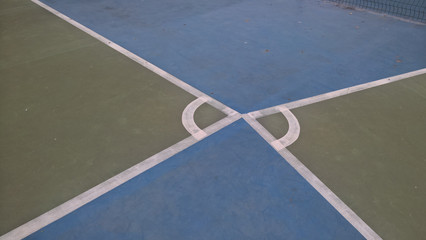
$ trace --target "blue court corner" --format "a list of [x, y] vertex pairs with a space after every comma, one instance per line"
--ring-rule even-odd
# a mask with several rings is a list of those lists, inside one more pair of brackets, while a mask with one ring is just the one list
[[26, 239], [364, 239], [356, 229], [346, 221], [343, 217], [243, 120], [240, 120], [207, 138], [88, 204], [31, 235]]
[[[384, 153], [403, 152], [402, 146], [370, 150], [384, 159], [363, 157], [369, 147], [354, 148], [355, 144], [344, 139], [366, 144], [343, 130], [361, 129], [377, 142], [384, 143], [384, 139], [404, 138], [403, 132], [419, 134], [419, 127], [408, 130], [409, 121], [398, 122], [394, 114], [417, 120], [412, 126], [425, 119], [420, 99], [426, 99], [426, 87], [416, 82], [426, 80], [426, 17], [415, 19], [375, 12], [339, 3], [355, 0], [219, 0], [215, 1], [201, 0], [5, 0], [0, 6], [0, 17], [10, 24], [2, 25], [0, 42], [7, 43], [0, 66], [0, 73], [6, 80], [2, 81], [4, 102], [0, 102], [0, 116], [16, 116], [0, 122], [0, 132], [7, 133], [0, 139], [10, 154], [0, 154], [2, 167], [4, 183], [0, 188], [6, 197], [0, 202], [3, 231], [0, 240], [31, 239], [184, 239], [325, 239], [400, 239], [390, 229], [398, 229], [405, 236], [420, 228], [412, 222], [424, 222], [410, 215], [410, 221], [386, 214], [405, 210], [393, 204], [391, 198], [374, 198], [373, 194], [357, 194], [342, 183], [341, 191], [332, 184], [367, 179], [366, 162], [377, 164], [377, 171], [371, 171], [371, 180], [384, 179], [385, 166], [393, 166]], [[388, 106], [402, 106], [388, 100], [379, 105], [380, 96], [407, 101], [408, 114], [393, 109], [380, 113]], [[327, 163], [347, 155], [363, 160], [354, 168]], [[409, 144], [418, 154], [408, 151], [416, 168], [421, 173], [424, 149]], [[395, 127], [396, 135], [373, 135], [375, 123], [385, 126], [383, 133]], [[367, 88], [382, 89], [355, 101], [342, 95], [361, 96]], [[407, 81], [417, 81], [387, 90], [383, 86], [395, 81]], [[350, 116], [343, 108], [361, 118], [349, 117], [332, 125], [334, 116]], [[364, 205], [385, 208], [384, 213], [355, 206], [370, 200]], [[410, 191], [423, 192], [422, 180], [416, 180]], [[417, 11], [426, 12], [426, 2], [417, 2]], [[378, 117], [359, 109], [367, 104]], [[356, 189], [374, 189], [360, 181]], [[397, 196], [404, 196], [392, 184], [388, 184]], [[397, 219], [410, 227], [392, 223], [391, 219]], [[416, 200], [426, 195], [407, 193]], [[393, 2], [400, 0], [362, 0], [360, 1]], [[412, 140], [422, 144], [425, 137], [421, 136]], [[12, 216], [19, 216], [19, 209], [23, 217], [14, 222]], [[326, 170], [319, 172], [311, 161]], [[343, 143], [349, 149], [340, 155]], [[424, 210], [404, 200], [403, 204]], [[315, 150], [326, 154], [321, 160]], [[403, 178], [414, 179], [411, 171]], [[327, 155], [333, 148], [337, 149], [335, 155]], [[337, 105], [314, 104], [320, 101]], [[374, 218], [365, 217], [364, 212], [369, 212]], [[411, 4], [410, 0], [401, 0], [403, 4]], [[321, 117], [325, 127], [318, 126]], [[322, 149], [319, 143], [330, 143]], [[393, 183], [396, 175], [389, 174]], [[401, 173], [403, 167], [394, 167]], [[393, 207], [386, 207], [385, 200]], [[404, 164], [410, 165], [405, 157]]]

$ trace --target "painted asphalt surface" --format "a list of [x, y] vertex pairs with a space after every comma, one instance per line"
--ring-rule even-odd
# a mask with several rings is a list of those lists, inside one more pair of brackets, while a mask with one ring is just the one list
[[293, 110], [301, 125], [302, 132], [300, 137], [289, 149], [320, 178], [372, 227], [380, 235], [385, 239], [422, 239], [426, 234], [424, 226], [426, 222], [426, 209], [423, 204], [426, 197], [426, 178], [424, 173], [426, 169], [426, 124], [426, 75], [421, 75], [413, 78], [356, 93]]
[[43, 0], [43, 2], [177, 77], [208, 94], [241, 113], [249, 112], [351, 86], [423, 68], [426, 61], [426, 46], [423, 41], [426, 37], [426, 26], [418, 25], [364, 12], [343, 9], [322, 1], [276, 0], [251, 1], [247, 0], [220, 0], [216, 1], [198, 0], [168, 0], [164, 1], [104, 0], [91, 1], [77, 0]]
[[249, 239], [364, 239], [361, 235], [330, 205], [247, 124], [243, 120], [239, 121], [178, 154], [74, 212], [32, 235], [26, 239]]
[[[0, 162], [0, 235], [1, 235], [29, 221], [81, 193], [189, 136], [181, 122], [182, 111], [195, 97], [65, 22], [29, 1], [2, 1], [0, 17], [1, 27], [0, 80], [0, 143], [1, 147]], [[202, 127], [207, 126], [223, 118], [223, 114], [214, 108], [205, 106], [197, 112], [196, 121]]]
[[276, 139], [280, 139], [282, 137], [288, 132], [289, 126], [288, 122], [284, 115], [280, 112], [278, 113], [272, 114], [267, 116], [256, 119], [259, 123], [265, 127], [267, 131], [271, 133]]
[[[384, 239], [423, 239], [426, 234], [424, 227], [426, 220], [426, 209], [423, 204], [426, 197], [426, 178], [424, 173], [426, 169], [426, 124], [426, 74], [418, 76], [306, 106], [292, 110], [301, 125], [301, 133], [299, 139], [287, 148], [335, 193], [371, 227]], [[278, 135], [274, 121], [277, 117], [270, 114], [271, 119], [263, 122], [268, 130]]]
[[[201, 90], [242, 112], [270, 106], [424, 67], [426, 46], [421, 44], [426, 34], [425, 27], [362, 12], [352, 12], [319, 2], [273, 1], [252, 2], [248, 1], [225, 1], [207, 2], [176, 1], [163, 3], [148, 0], [142, 9], [139, 1], [53, 1], [45, 0], [48, 4]], [[276, 239], [362, 239], [361, 235], [266, 143], [242, 120], [206, 139], [32, 235], [30, 239], [120, 238], [173, 239], [261, 238]], [[68, 189], [77, 185], [74, 195], [163, 149], [188, 135], [180, 124], [182, 109], [195, 98], [89, 37], [72, 41], [70, 49], [65, 46], [42, 49], [49, 39], [67, 43], [79, 30], [40, 9], [44, 18], [52, 18], [42, 24], [28, 17], [22, 20], [16, 17], [34, 6], [16, 7], [17, 1], [2, 2], [3, 6], [13, 6], [10, 11], [0, 11], [0, 16], [13, 18], [3, 22], [18, 22], [22, 27], [9, 28], [24, 40], [16, 43], [36, 52], [25, 57], [42, 56], [20, 62], [13, 51], [5, 52], [9, 60], [1, 62], [10, 78], [28, 81], [20, 103], [46, 101], [44, 94], [35, 99], [32, 88], [42, 81], [63, 80], [55, 84], [63, 86], [48, 103], [73, 104], [74, 97], [62, 99], [62, 93], [79, 94], [85, 91], [87, 99], [79, 105], [88, 106], [87, 111], [98, 110], [92, 94], [106, 81], [113, 84], [105, 87], [105, 91], [121, 91], [121, 102], [116, 99], [112, 102], [117, 108], [115, 113], [108, 112], [110, 99], [100, 97], [99, 102], [106, 107], [104, 117], [113, 120], [124, 113], [130, 116], [148, 117], [149, 125], [134, 117], [134, 124], [142, 131], [143, 139], [130, 139], [124, 134], [125, 141], [98, 145], [98, 141], [122, 133], [116, 123], [105, 126], [98, 138], [83, 146], [78, 146], [85, 135], [75, 135], [72, 160], [86, 160], [84, 154], [94, 155], [101, 154], [115, 163], [98, 165], [110, 169], [109, 173], [92, 182], [74, 178], [71, 187], [62, 188], [63, 194], [69, 194], [46, 207], [51, 208], [70, 198]], [[23, 159], [33, 160], [31, 154], [49, 145], [48, 141], [35, 143], [41, 132], [51, 133], [51, 123], [39, 116], [48, 116], [48, 106], [30, 119], [38, 120], [22, 129], [23, 134], [31, 133], [35, 129], [40, 129], [26, 144], [35, 148], [27, 154], [23, 151], [14, 151], [26, 156], [7, 154]], [[224, 116], [205, 104], [196, 115], [198, 126], [207, 126]], [[24, 37], [44, 36], [27, 31], [30, 25], [45, 29], [45, 24], [56, 21], [55, 26], [43, 40]], [[87, 124], [93, 114], [83, 115], [81, 120], [67, 130], [74, 133], [76, 127], [84, 134]], [[47, 166], [64, 166], [55, 160], [62, 158], [67, 145], [56, 149], [57, 154]], [[19, 121], [32, 122], [15, 113], [16, 119], [2, 118], [12, 124], [9, 129], [19, 129]], [[136, 94], [130, 100], [128, 94], [139, 90], [133, 85], [149, 86], [150, 95]], [[85, 68], [100, 59], [104, 61], [96, 74]], [[63, 77], [64, 70], [80, 81], [73, 88], [65, 89], [73, 79]], [[157, 107], [158, 116], [147, 114], [144, 107], [148, 105]], [[39, 166], [38, 171], [60, 175], [56, 169]], [[130, 160], [127, 144], [136, 144], [132, 156], [142, 155]], [[87, 90], [87, 73], [94, 82], [92, 92]], [[24, 145], [16, 135], [17, 142], [9, 144], [12, 149]], [[67, 112], [73, 116], [81, 114], [78, 107]], [[120, 168], [113, 164], [124, 159], [129, 160]], [[69, 33], [54, 37], [63, 28], [68, 28]], [[56, 121], [52, 126], [59, 128], [67, 121]], [[56, 189], [46, 193], [49, 198], [58, 194]], [[3, 105], [2, 110], [14, 110], [13, 105]], [[44, 183], [32, 183], [34, 192]], [[83, 49], [72, 49], [73, 44], [84, 45]], [[166, 98], [166, 102], [158, 105], [157, 98]], [[158, 8], [164, 3], [171, 7], [165, 10]], [[26, 41], [42, 45], [28, 47]], [[177, 140], [166, 139], [170, 134], [175, 135]], [[82, 176], [101, 176], [82, 172]], [[14, 44], [13, 38], [1, 40]], [[39, 79], [30, 77], [35, 70]], [[17, 84], [6, 82], [6, 86], [12, 87]], [[35, 215], [47, 210], [37, 210]], [[83, 187], [78, 184], [90, 184]]]

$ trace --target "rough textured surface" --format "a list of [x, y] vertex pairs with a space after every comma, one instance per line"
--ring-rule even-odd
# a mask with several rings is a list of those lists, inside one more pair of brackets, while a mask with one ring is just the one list
[[280, 112], [278, 113], [272, 114], [264, 117], [258, 118], [257, 121], [268, 131], [277, 139], [279, 139], [283, 137], [287, 132], [289, 128], [288, 122], [284, 115]]
[[[2, 0], [0, 4], [0, 37], [0, 133], [0, 235], [5, 233], [34, 218], [137, 163], [176, 143], [189, 135], [181, 124], [181, 116], [183, 109], [196, 98], [110, 48], [106, 46], [36, 5], [28, 1]], [[223, 113], [210, 108], [204, 111], [208, 118], [215, 120], [221, 118]]]
[[226, 117], [226, 114], [219, 112], [213, 107], [210, 105], [206, 103], [204, 103], [195, 111], [194, 116], [194, 120], [195, 122], [199, 128], [203, 129], [220, 120], [225, 117]]
[[[37, 216], [115, 174], [188, 136], [181, 124], [182, 109], [195, 98], [26, 0], [2, 0], [0, 4], [0, 147], [0, 193], [2, 197], [0, 204], [0, 234]], [[243, 113], [426, 67], [425, 27], [382, 16], [340, 8], [314, 0], [264, 0], [260, 1], [238, 0], [141, 0], [44, 0], [51, 6], [208, 94]], [[258, 136], [246, 124], [238, 123], [226, 131], [202, 141], [183, 153], [148, 171], [132, 181], [49, 226], [31, 237], [72, 238], [156, 238], [215, 238], [244, 239], [255, 238], [344, 239], [361, 238], [355, 230]], [[422, 236], [424, 207], [414, 213], [410, 207], [424, 199], [424, 185], [414, 185], [424, 173], [424, 165], [415, 161], [424, 158], [418, 135], [426, 132], [417, 122], [424, 122], [424, 87], [417, 84], [407, 89], [413, 93], [408, 98], [395, 92], [368, 96], [357, 105], [355, 100], [340, 103], [352, 106], [351, 112], [339, 115], [340, 107], [320, 107], [304, 120], [308, 130], [299, 140], [309, 144], [293, 148], [313, 162], [311, 167], [341, 189], [345, 201], [384, 237], [407, 238], [406, 232], [414, 229], [408, 238]], [[202, 129], [224, 116], [204, 103], [195, 113], [195, 121]], [[277, 114], [264, 122], [277, 138], [284, 134], [285, 124]], [[333, 169], [346, 160], [354, 160], [335, 176]], [[345, 134], [347, 126], [355, 126], [355, 132]], [[411, 118], [405, 121], [400, 113], [410, 114]], [[345, 123], [332, 125], [335, 118]], [[363, 168], [376, 169], [371, 174]], [[406, 197], [411, 205], [403, 206]], [[392, 106], [396, 99], [404, 102]], [[417, 103], [409, 104], [417, 95]], [[351, 139], [361, 139], [354, 144]]]
[[423, 239], [426, 234], [426, 209], [424, 205], [426, 196], [426, 74], [409, 79], [359, 92], [292, 110], [299, 120], [301, 127], [301, 134], [298, 140], [287, 148], [295, 155], [381, 236], [385, 239]]
[[244, 0], [147, 0], [143, 1], [125, 0], [107, 0], [97, 1], [75, 0], [41, 0], [45, 3], [156, 65], [161, 68], [204, 92], [210, 94], [220, 101], [241, 113], [245, 113], [351, 86], [399, 74], [424, 68], [426, 63], [426, 26], [417, 25], [365, 12], [341, 9], [326, 1], [312, 0], [264, 0], [260, 1]]
[[192, 240], [207, 239], [319, 239], [341, 239], [350, 240], [363, 238], [350, 224], [274, 150], [247, 124], [242, 119], [185, 150], [128, 182], [28, 237], [28, 239], [184, 239]]

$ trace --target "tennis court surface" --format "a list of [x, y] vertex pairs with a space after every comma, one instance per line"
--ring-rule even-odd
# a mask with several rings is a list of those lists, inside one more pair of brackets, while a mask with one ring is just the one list
[[2, 0], [0, 6], [0, 239], [350, 239], [423, 239], [426, 234], [426, 174], [426, 45], [425, 4], [403, 1], [399, 11], [388, 10], [387, 6], [395, 1], [378, 0], [356, 5], [356, 1], [280, 0], [159, 1], [111, 0]]

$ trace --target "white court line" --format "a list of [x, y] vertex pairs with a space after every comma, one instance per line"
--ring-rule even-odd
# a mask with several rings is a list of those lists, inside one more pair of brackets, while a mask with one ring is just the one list
[[[317, 177], [305, 166], [289, 151], [284, 147], [277, 150], [280, 155], [305, 179], [337, 210], [340, 214], [362, 234], [366, 239], [373, 240], [378, 240], [382, 238], [376, 233], [353, 211], [341, 200]], [[275, 146], [271, 143], [276, 140], [254, 117], [249, 114], [243, 114], [242, 116], [244, 120], [268, 142], [271, 146], [275, 148]]]
[[31, 0], [36, 4], [42, 7], [71, 24], [107, 45], [164, 78], [179, 87], [191, 94], [197, 97], [196, 101], [201, 99], [202, 103], [206, 102], [227, 115], [228, 116], [200, 131], [204, 133], [202, 137], [193, 135], [171, 146], [115, 176], [45, 213], [5, 234], [0, 236], [0, 240], [10, 240], [21, 239], [37, 231], [51, 223], [61, 218], [93, 200], [117, 187], [158, 164], [196, 143], [201, 139], [210, 135], [225, 127], [241, 118], [239, 113], [182, 81], [161, 69], [109, 40], [52, 8], [37, 0]]
[[287, 133], [281, 138], [272, 142], [271, 144], [279, 151], [282, 149], [287, 147], [293, 143], [297, 140], [300, 134], [300, 125], [297, 119], [293, 113], [288, 109], [283, 106], [279, 107], [281, 113], [282, 113], [287, 120], [288, 122], [289, 128]]
[[186, 106], [182, 114], [182, 123], [186, 130], [193, 136], [198, 140], [200, 140], [206, 137], [207, 135], [204, 131], [199, 128], [195, 122], [194, 117], [195, 111], [203, 104], [207, 101], [207, 99], [203, 97], [199, 97]]
[[328, 201], [334, 208], [368, 240], [378, 240], [383, 239], [373, 230], [351, 209], [335, 194], [317, 177], [305, 166], [288, 150], [288, 149], [284, 148], [279, 151], [280, 155], [301, 175]]
[[[64, 203], [11, 231], [0, 237], [0, 240], [10, 240], [21, 239], [28, 236], [55, 221], [61, 218], [110, 191], [151, 168], [198, 142], [199, 140], [192, 136], [190, 136], [139, 163], [115, 176]], [[234, 114], [223, 119], [211, 125], [203, 130], [208, 136], [216, 132], [241, 118], [241, 114]]]
[[[196, 99], [189, 104], [187, 105], [182, 114], [182, 123], [185, 128], [192, 136], [198, 140], [202, 140], [204, 138], [208, 136], [208, 133], [203, 130], [199, 128], [195, 122], [194, 117], [195, 112], [202, 104], [206, 103], [210, 103], [213, 99], [208, 96], [203, 96]], [[236, 113], [231, 113], [227, 116], [231, 118], [236, 117], [240, 118], [240, 114], [235, 112]]]
[[131, 52], [119, 45], [106, 38], [92, 30], [74, 20], [49, 6], [43, 3], [38, 0], [31, 0], [31, 1], [52, 13], [62, 19], [81, 30], [105, 44], [136, 62], [160, 76], [189, 93], [197, 97], [201, 97], [204, 96], [209, 99], [209, 104], [210, 104], [227, 115], [237, 114], [237, 112], [218, 101], [188, 84], [177, 78], [144, 59]]
[[[280, 112], [282, 112], [289, 122], [289, 131], [292, 125], [298, 124], [297, 118], [293, 115], [289, 109], [292, 109], [323, 101], [378, 86], [405, 79], [423, 74], [426, 74], [426, 68], [424, 68], [419, 70], [363, 84], [311, 97], [288, 103], [248, 113], [243, 115], [244, 120], [250, 125], [275, 149], [279, 152], [281, 156], [307, 180], [333, 207], [343, 216], [367, 239], [381, 239], [381, 237], [376, 233], [340, 199], [332, 191], [286, 148], [289, 144], [285, 146], [287, 142], [278, 140], [255, 119]], [[295, 134], [300, 134], [293, 131], [291, 135], [293, 142], [297, 139], [297, 136], [294, 140]], [[283, 112], [288, 111], [287, 115]], [[298, 130], [300, 133], [300, 125]]]
[[[70, 200], [46, 213], [0, 237], [1, 240], [8, 239], [20, 239], [34, 232], [60, 218], [111, 190], [152, 167], [199, 141], [193, 135], [183, 140], [123, 172]], [[112, 48], [159, 75], [169, 81], [195, 96], [199, 98], [204, 97], [208, 98], [211, 105], [228, 115], [229, 116], [208, 127], [203, 131], [209, 135], [232, 123], [240, 118], [240, 114], [216, 100], [198, 90], [168, 73], [111, 41], [77, 22], [52, 8], [37, 0], [31, 0], [35, 3], [49, 11]], [[369, 231], [367, 226], [367, 239], [379, 239], [381, 237], [373, 238], [375, 233], [368, 235]], [[285, 148], [280, 151], [281, 156], [290, 154]], [[346, 208], [356, 216], [347, 206], [342, 203]], [[366, 224], [360, 219], [361, 226]], [[290, 109], [294, 107], [284, 105], [284, 106]], [[333, 194], [326, 186], [325, 188]], [[279, 107], [272, 110], [279, 110]], [[250, 118], [245, 115], [245, 119]], [[346, 217], [346, 215], [341, 212], [342, 215]], [[252, 127], [258, 131], [253, 125]]]
[[280, 107], [285, 107], [289, 109], [292, 109], [308, 105], [341, 96], [360, 91], [386, 84], [405, 79], [423, 74], [426, 74], [426, 68], [424, 68], [419, 70], [406, 73], [378, 80], [342, 89], [319, 95], [287, 103], [271, 107], [256, 111], [250, 113], [251, 116], [257, 119], [258, 118], [280, 112]]
[[253, 112], [247, 114], [253, 119], [252, 123], [252, 127], [259, 131], [263, 132], [265, 139], [278, 151], [289, 146], [297, 140], [300, 134], [300, 126], [298, 121], [294, 114], [290, 110], [283, 106], [277, 106], [277, 108], [284, 116], [287, 120], [289, 127], [287, 132], [284, 136], [279, 139], [277, 139], [264, 128], [256, 119], [260, 117], [258, 112]]

